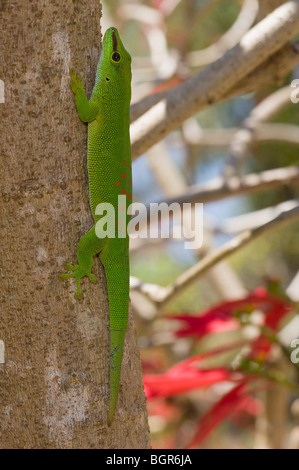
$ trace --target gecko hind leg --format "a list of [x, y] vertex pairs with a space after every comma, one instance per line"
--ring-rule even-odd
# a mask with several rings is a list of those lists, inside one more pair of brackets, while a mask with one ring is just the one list
[[73, 272], [69, 273], [63, 273], [58, 276], [62, 279], [68, 279], [73, 277], [76, 279], [77, 287], [75, 295], [75, 298], [78, 299], [82, 297], [81, 284], [81, 279], [86, 276], [90, 279], [91, 282], [96, 283], [98, 278], [91, 272], [93, 265], [95, 255], [101, 252], [105, 245], [107, 241], [105, 238], [101, 239], [96, 236], [95, 231], [95, 227], [94, 227], [86, 233], [80, 241], [77, 248], [77, 254], [78, 264], [74, 264], [66, 263], [65, 269]]

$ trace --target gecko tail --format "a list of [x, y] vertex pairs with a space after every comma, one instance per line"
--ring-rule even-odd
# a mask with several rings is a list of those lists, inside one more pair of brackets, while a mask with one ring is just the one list
[[126, 330], [110, 330], [110, 378], [109, 383], [110, 391], [109, 402], [108, 425], [110, 427], [113, 421], [118, 399], [120, 377], [124, 343], [125, 338]]

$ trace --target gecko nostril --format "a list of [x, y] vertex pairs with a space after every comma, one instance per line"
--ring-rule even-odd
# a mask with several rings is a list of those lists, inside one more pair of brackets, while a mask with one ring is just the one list
[[111, 80], [107, 77], [106, 76], [106, 81], [110, 81]]

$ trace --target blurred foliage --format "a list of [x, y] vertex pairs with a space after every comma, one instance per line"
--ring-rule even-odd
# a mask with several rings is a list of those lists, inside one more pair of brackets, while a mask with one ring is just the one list
[[[188, 0], [179, 3], [178, 7], [174, 11], [169, 17], [167, 23], [167, 38], [171, 47], [182, 50], [187, 41], [189, 47], [188, 51], [206, 48], [214, 42], [232, 26], [239, 12], [241, 1], [224, 0], [217, 5], [206, 16], [202, 16], [199, 12], [201, 7], [208, 3], [206, 0]], [[186, 34], [186, 25], [188, 25], [188, 34]]]
[[[189, 266], [180, 262], [176, 259], [167, 251], [162, 248], [148, 250], [140, 256], [136, 255], [131, 256], [131, 269], [132, 275], [136, 276], [146, 282], [167, 286], [169, 284], [187, 269]], [[195, 283], [188, 288], [180, 295], [167, 305], [167, 312], [178, 312], [182, 311], [195, 312], [203, 308], [205, 304], [220, 300], [208, 289], [208, 284], [204, 281]]]

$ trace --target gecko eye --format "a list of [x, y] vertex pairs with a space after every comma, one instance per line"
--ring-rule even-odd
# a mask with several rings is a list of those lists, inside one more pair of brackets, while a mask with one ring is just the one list
[[114, 52], [112, 55], [112, 60], [115, 62], [119, 62], [121, 59], [121, 57], [119, 53], [118, 52]]

